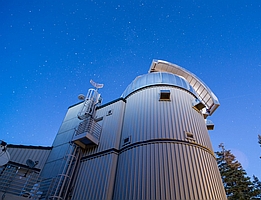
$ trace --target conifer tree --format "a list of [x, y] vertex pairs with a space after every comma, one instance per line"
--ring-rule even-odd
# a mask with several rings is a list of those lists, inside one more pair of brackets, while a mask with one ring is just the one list
[[254, 186], [254, 190], [253, 192], [255, 196], [251, 199], [257, 199], [255, 200], [259, 199], [260, 200], [261, 198], [261, 183], [258, 178], [259, 177], [253, 176], [253, 180], [252, 182]]
[[217, 161], [219, 169], [224, 186], [225, 190], [228, 200], [247, 200], [254, 199], [257, 194], [253, 184], [240, 163], [236, 160], [235, 156], [232, 154], [230, 150], [226, 150], [222, 142], [219, 146], [220, 149], [221, 147], [221, 151], [215, 152], [217, 156]]

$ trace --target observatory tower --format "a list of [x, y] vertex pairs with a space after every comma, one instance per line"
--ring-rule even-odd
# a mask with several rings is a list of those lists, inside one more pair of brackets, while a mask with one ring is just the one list
[[[210, 89], [198, 78], [193, 74], [179, 66], [160, 60], [154, 60], [147, 74], [136, 77], [125, 90], [120, 98], [100, 106], [101, 99], [97, 90], [103, 85], [95, 85], [96, 89], [91, 89], [86, 97], [80, 96], [83, 101], [70, 107], [53, 144], [53, 148], [41, 174], [45, 180], [53, 179], [61, 174], [60, 169], [64, 169], [61, 177], [56, 179], [60, 183], [53, 188], [61, 188], [50, 196], [54, 199], [113, 199], [117, 200], [128, 199], [176, 199], [189, 200], [193, 199], [208, 200], [226, 199], [225, 193], [208, 132], [214, 128], [213, 123], [207, 118], [213, 114], [219, 105], [218, 99]], [[67, 156], [68, 160], [64, 165], [62, 159]], [[69, 148], [73, 153], [67, 155]], [[65, 183], [66, 177], [70, 180]], [[47, 196], [49, 192], [44, 192]]]
[[126, 101], [118, 162], [113, 199], [198, 199], [203, 200], [226, 199], [226, 197], [208, 133], [208, 129], [213, 129], [213, 124], [205, 118], [214, 113], [219, 104], [217, 97], [211, 91], [202, 81], [193, 74], [178, 66], [164, 61], [154, 60], [151, 65], [149, 73], [138, 77], [127, 87], [122, 96]]

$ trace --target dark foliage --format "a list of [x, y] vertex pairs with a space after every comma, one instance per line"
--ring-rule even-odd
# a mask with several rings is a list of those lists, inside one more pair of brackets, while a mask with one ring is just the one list
[[221, 151], [215, 152], [217, 157], [217, 161], [219, 169], [224, 186], [225, 190], [228, 200], [242, 200], [259, 199], [260, 193], [260, 187], [261, 185], [257, 177], [255, 178], [253, 184], [250, 179], [247, 175], [241, 164], [237, 161], [235, 157], [231, 152], [230, 150], [226, 150], [223, 144], [220, 144]]

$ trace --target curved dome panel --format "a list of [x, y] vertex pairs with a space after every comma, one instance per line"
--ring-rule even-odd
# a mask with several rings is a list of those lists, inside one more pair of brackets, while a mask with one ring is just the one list
[[136, 77], [129, 85], [125, 90], [121, 96], [121, 97], [126, 98], [128, 95], [137, 90], [148, 86], [157, 85], [170, 85], [179, 87], [189, 91], [190, 92], [197, 96], [196, 92], [194, 90], [187, 81], [183, 78], [177, 75], [169, 73], [163, 72], [157, 72], [153, 73], [150, 73]]
[[182, 77], [188, 81], [188, 82], [193, 88], [196, 91], [197, 95], [201, 101], [205, 104], [207, 109], [208, 109], [210, 115], [215, 111], [220, 104], [219, 103], [218, 99], [215, 95], [208, 87], [204, 82], [200, 80], [197, 76], [183, 68], [179, 66], [165, 61], [159, 60], [153, 60], [153, 61], [150, 68], [149, 73], [160, 72], [166, 72], [170, 73], [175, 74]]

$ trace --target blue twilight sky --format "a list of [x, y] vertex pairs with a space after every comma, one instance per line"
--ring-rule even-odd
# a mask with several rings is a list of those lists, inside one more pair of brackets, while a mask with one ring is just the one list
[[256, 175], [261, 179], [261, 161], [259, 157], [261, 153], [257, 140], [257, 135], [261, 133], [261, 2], [257, 0], [236, 1], [176, 0], [151, 1], [147, 0], [120, 1], [118, 0], [104, 1], [86, 0], [78, 1], [72, 0], [64, 1], [40, 1], [0, 0], [0, 103], [0, 138], [10, 144], [41, 145], [51, 145], [66, 112], [68, 107], [78, 102], [77, 96], [81, 93], [85, 94], [90, 86], [89, 79], [106, 85], [100, 91], [103, 97], [103, 104], [119, 97], [130, 82], [138, 75], [147, 73], [151, 63], [152, 59], [162, 59], [179, 65], [195, 74], [208, 85], [220, 100], [221, 105], [210, 118], [215, 124], [215, 130], [210, 132], [214, 150], [218, 150], [218, 144], [223, 142], [227, 149], [231, 149], [246, 170], [249, 176]]

